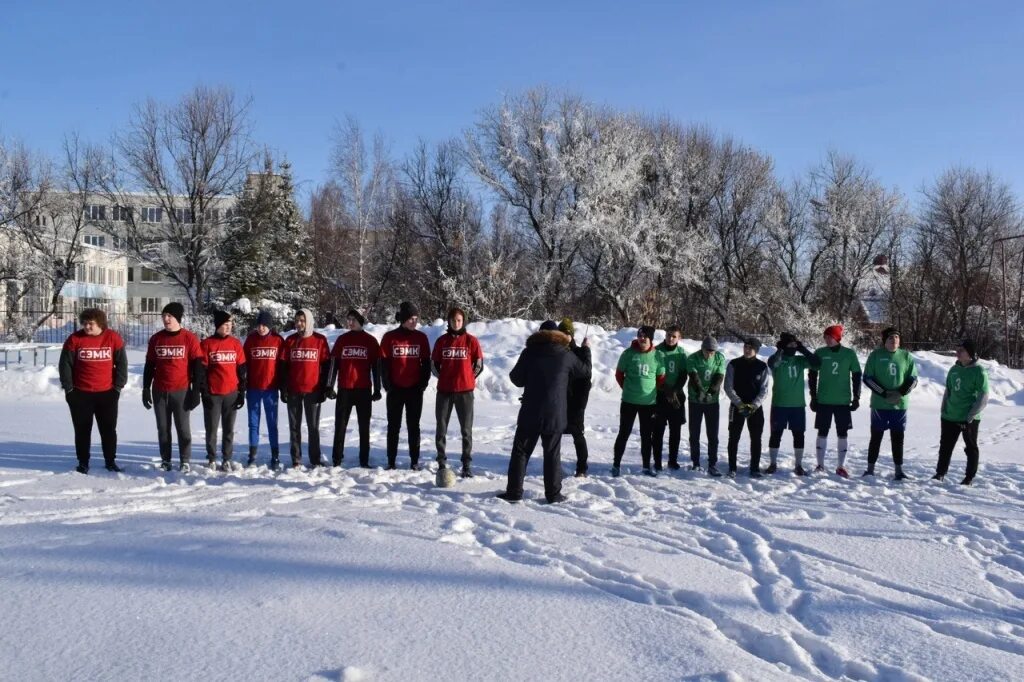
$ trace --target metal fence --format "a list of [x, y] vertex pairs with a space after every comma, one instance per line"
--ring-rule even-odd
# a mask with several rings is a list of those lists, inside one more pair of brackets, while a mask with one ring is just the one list
[[[0, 343], [63, 344], [67, 337], [78, 328], [77, 313], [66, 312], [49, 317], [34, 332], [31, 339], [18, 339], [15, 329], [45, 317], [45, 312], [32, 311], [19, 313], [15, 316], [9, 315], [7, 311], [0, 310]], [[108, 313], [108, 327], [118, 332], [130, 347], [145, 347], [152, 335], [163, 328], [162, 315], [158, 313]], [[185, 326], [197, 334], [201, 339], [213, 333], [212, 318], [208, 316], [186, 316]], [[234, 330], [236, 336], [243, 337], [248, 331], [248, 326], [245, 321], [236, 319]]]

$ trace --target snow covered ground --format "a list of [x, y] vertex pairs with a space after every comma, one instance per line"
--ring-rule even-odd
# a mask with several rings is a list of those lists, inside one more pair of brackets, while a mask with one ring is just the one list
[[[982, 466], [973, 488], [956, 486], [965, 461], [959, 448], [947, 483], [932, 484], [942, 380], [952, 358], [918, 354], [923, 386], [913, 395], [906, 453], [911, 482], [893, 484], [886, 446], [876, 480], [793, 477], [791, 453], [784, 440], [783, 474], [758, 481], [717, 479], [684, 471], [652, 479], [639, 476], [638, 440], [632, 439], [621, 479], [608, 478], [619, 396], [611, 373], [616, 357], [635, 332], [591, 329], [597, 383], [589, 414], [592, 477], [566, 480], [567, 504], [543, 506], [539, 461], [532, 462], [525, 503], [513, 506], [500, 501], [518, 402], [506, 375], [534, 323], [513, 320], [471, 325], [488, 357], [477, 399], [475, 478], [448, 490], [433, 487], [433, 471], [334, 470], [269, 472], [265, 467], [230, 474], [157, 472], [154, 419], [139, 404], [142, 353], [131, 352], [132, 377], [121, 404], [119, 460], [127, 471], [119, 476], [103, 472], [98, 453], [89, 477], [73, 473], [72, 430], [53, 367], [0, 373], [0, 679], [259, 679], [406, 680], [415, 679], [1024, 680], [1024, 373], [991, 367], [993, 399], [982, 424]], [[851, 461], [855, 475], [863, 470], [867, 409], [855, 414]], [[373, 462], [383, 463], [384, 411], [378, 403], [372, 424]], [[433, 388], [424, 410], [424, 459], [433, 453]], [[194, 461], [203, 461], [201, 415], [193, 416]], [[334, 431], [332, 402], [321, 422], [326, 454]], [[567, 472], [574, 462], [570, 438], [562, 447]], [[240, 416], [235, 438], [245, 451], [245, 418]], [[345, 464], [355, 460], [351, 436]], [[458, 445], [454, 423], [448, 446]]]

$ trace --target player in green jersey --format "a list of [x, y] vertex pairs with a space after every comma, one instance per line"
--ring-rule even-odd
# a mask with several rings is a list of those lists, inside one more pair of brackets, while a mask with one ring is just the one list
[[700, 471], [700, 432], [702, 421], [705, 423], [708, 454], [708, 474], [715, 477], [722, 476], [717, 467], [718, 432], [720, 420], [719, 393], [725, 378], [726, 366], [724, 355], [718, 351], [718, 344], [716, 339], [710, 335], [705, 337], [700, 350], [688, 356], [687, 361], [689, 403], [689, 435], [692, 466], [692, 470]]
[[791, 333], [782, 333], [779, 339], [776, 352], [769, 358], [767, 363], [772, 372], [773, 379], [769, 445], [770, 464], [765, 473], [774, 474], [777, 469], [777, 458], [784, 430], [792, 430], [795, 462], [794, 473], [799, 476], [807, 475], [802, 464], [805, 440], [806, 418], [805, 374], [808, 368], [820, 368], [821, 360]]
[[883, 346], [872, 351], [864, 365], [863, 382], [873, 393], [871, 400], [871, 433], [868, 451], [868, 467], [862, 476], [873, 476], [885, 430], [889, 430], [894, 464], [894, 480], [903, 480], [907, 477], [902, 468], [904, 439], [907, 420], [908, 395], [918, 384], [916, 364], [911, 354], [900, 347], [900, 332], [894, 327], [889, 327], [882, 331]]
[[809, 373], [809, 386], [811, 397], [810, 409], [815, 413], [815, 427], [817, 431], [816, 452], [817, 465], [815, 471], [823, 473], [829, 430], [834, 419], [837, 433], [837, 463], [836, 474], [845, 478], [850, 477], [845, 465], [848, 449], [848, 433], [852, 426], [852, 412], [859, 408], [862, 373], [856, 352], [851, 348], [842, 345], [843, 326], [833, 325], [826, 328], [823, 333], [825, 346], [814, 351], [821, 361], [820, 371], [813, 368]]
[[975, 344], [969, 340], [963, 340], [957, 349], [957, 361], [948, 372], [941, 412], [941, 430], [938, 463], [933, 479], [942, 481], [948, 470], [953, 451], [960, 436], [963, 436], [968, 463], [962, 485], [970, 485], [977, 472], [979, 459], [978, 436], [981, 414], [988, 402], [989, 382], [986, 370], [979, 364]]
[[686, 368], [687, 356], [680, 343], [681, 337], [681, 328], [673, 325], [666, 328], [666, 339], [656, 347], [662, 358], [662, 363], [665, 369], [665, 380], [659, 389], [653, 429], [653, 451], [655, 471], [661, 470], [665, 430], [667, 425], [669, 432], [669, 444], [668, 469], [679, 470], [678, 457], [682, 425], [686, 422], [684, 389], [688, 377]]
[[616, 370], [616, 379], [623, 391], [620, 412], [619, 432], [614, 445], [614, 458], [611, 473], [613, 477], [619, 476], [621, 461], [634, 423], [639, 415], [642, 465], [644, 475], [656, 476], [650, 465], [652, 432], [658, 389], [665, 379], [665, 369], [661, 362], [661, 354], [654, 348], [653, 339], [655, 329], [651, 326], [641, 326], [631, 346], [620, 355]]

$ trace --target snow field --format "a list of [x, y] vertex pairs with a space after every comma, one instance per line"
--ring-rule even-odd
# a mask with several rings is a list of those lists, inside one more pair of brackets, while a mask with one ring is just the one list
[[[17, 679], [93, 678], [446, 679], [997, 680], [1024, 679], [1024, 470], [1021, 466], [1022, 372], [991, 367], [993, 398], [982, 425], [982, 466], [974, 487], [926, 481], [934, 465], [941, 382], [952, 359], [918, 354], [922, 385], [912, 396], [906, 467], [915, 480], [894, 485], [884, 445], [879, 478], [844, 480], [834, 476], [794, 477], [788, 438], [783, 441], [780, 476], [717, 481], [690, 471], [650, 479], [639, 475], [638, 439], [631, 439], [621, 479], [607, 477], [619, 403], [611, 368], [634, 332], [591, 329], [596, 385], [589, 410], [591, 478], [565, 480], [566, 504], [543, 505], [538, 461], [531, 462], [525, 503], [511, 506], [493, 497], [503, 487], [519, 395], [506, 376], [534, 322], [504, 321], [470, 326], [481, 339], [488, 364], [478, 389], [474, 466], [478, 476], [445, 490], [433, 487], [433, 465], [421, 472], [353, 469], [355, 434], [349, 434], [345, 468], [272, 473], [263, 466], [222, 475], [195, 465], [193, 475], [158, 472], [153, 418], [139, 404], [140, 353], [131, 353], [133, 377], [122, 403], [120, 460], [126, 473], [75, 475], [70, 421], [50, 369], [0, 373], [0, 613], [0, 678]], [[856, 413], [849, 464], [855, 478], [863, 468], [867, 410]], [[384, 463], [385, 419], [379, 402], [371, 426], [371, 460]], [[433, 396], [429, 391], [423, 413], [422, 459], [433, 459]], [[327, 402], [320, 428], [326, 456], [333, 436], [333, 405]], [[201, 416], [193, 422], [193, 462], [203, 461]], [[238, 416], [236, 454], [246, 451], [245, 416]], [[573, 463], [571, 439], [564, 439], [564, 469]], [[949, 478], [963, 470], [959, 448]], [[408, 465], [403, 432], [398, 466]], [[740, 471], [747, 462], [746, 443], [741, 443]], [[454, 423], [448, 447], [458, 447]], [[441, 327], [428, 327], [432, 343]]]

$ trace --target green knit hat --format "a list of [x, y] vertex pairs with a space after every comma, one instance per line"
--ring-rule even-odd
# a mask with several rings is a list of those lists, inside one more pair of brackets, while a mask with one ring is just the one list
[[573, 320], [569, 317], [564, 317], [560, 322], [558, 326], [558, 330], [573, 337], [574, 333], [574, 327]]

